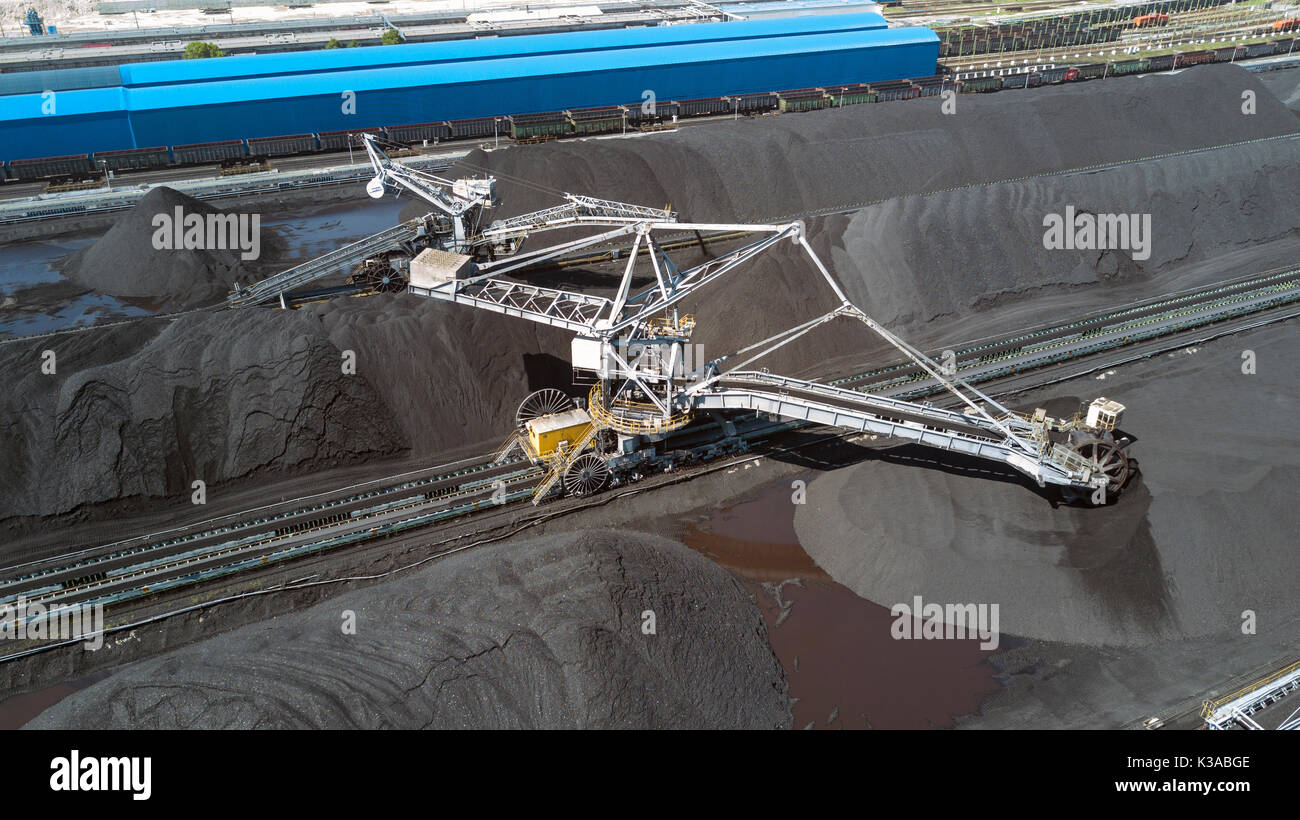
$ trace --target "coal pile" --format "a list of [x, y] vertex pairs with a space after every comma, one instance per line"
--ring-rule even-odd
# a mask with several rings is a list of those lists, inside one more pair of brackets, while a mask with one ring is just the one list
[[[530, 390], [569, 385], [568, 336], [559, 330], [416, 298], [342, 299], [294, 311], [252, 309], [187, 315], [170, 323], [94, 329], [44, 340], [0, 346], [0, 372], [7, 375], [2, 403], [9, 445], [0, 456], [0, 518], [67, 513], [82, 505], [131, 498], [179, 498], [188, 496], [192, 479], [203, 479], [209, 487], [232, 480], [307, 472], [415, 451], [429, 456], [468, 445], [498, 443], [510, 429], [518, 403]], [[53, 348], [59, 370], [54, 376], [41, 374], [41, 351]], [[343, 373], [344, 354], [350, 350], [356, 373]]]
[[1258, 75], [1261, 83], [1278, 99], [1300, 117], [1300, 68], [1274, 71], [1262, 72]]
[[[1132, 449], [1143, 473], [1114, 504], [1102, 508], [1053, 506], [1030, 482], [988, 463], [963, 461], [938, 451], [904, 447], [852, 467], [830, 472], [808, 485], [807, 505], [797, 509], [795, 523], [801, 544], [821, 567], [861, 596], [887, 607], [919, 596], [937, 603], [998, 604], [1003, 633], [1066, 643], [1114, 647], [1210, 637], [1251, 642], [1266, 638], [1242, 633], [1243, 613], [1248, 609], [1275, 626], [1294, 622], [1300, 613], [1296, 596], [1293, 497], [1300, 475], [1300, 425], [1293, 410], [1300, 398], [1300, 351], [1293, 324], [1283, 323], [1123, 367], [1103, 379], [1081, 378], [1024, 400], [1060, 412], [1102, 394], [1129, 404], [1123, 427], [1137, 437]], [[1278, 653], [1293, 650], [1292, 634], [1283, 628], [1271, 632]], [[1242, 348], [1252, 350], [1262, 364], [1251, 376], [1242, 373]]]
[[[1049, 315], [1072, 317], [1105, 304], [1181, 289], [1194, 266], [1212, 281], [1264, 269], [1260, 247], [1294, 260], [1298, 180], [1294, 141], [1274, 140], [1087, 172], [1046, 175], [987, 185], [980, 182], [1293, 131], [1294, 116], [1265, 92], [1253, 117], [1239, 114], [1241, 88], [1261, 88], [1255, 75], [1232, 66], [1209, 66], [1179, 73], [960, 99], [957, 116], [917, 101], [707, 125], [648, 139], [584, 140], [470, 156], [470, 163], [493, 163], [508, 201], [497, 217], [551, 204], [533, 185], [655, 205], [670, 203], [690, 219], [768, 218], [798, 209], [884, 199], [854, 212], [808, 219], [809, 239], [856, 304], [918, 344], [951, 343], [954, 326], [967, 338], [1039, 323]], [[451, 450], [484, 452], [500, 442], [523, 395], [544, 386], [569, 387], [569, 333], [522, 320], [401, 295], [336, 299], [290, 312], [255, 310], [189, 316], [168, 326], [100, 329], [0, 347], [7, 447], [0, 518], [62, 514], [86, 505], [130, 497], [179, 499], [194, 477], [208, 482], [296, 474], [388, 456], [434, 459]], [[693, 340], [708, 359], [772, 335], [834, 306], [831, 293], [795, 246], [785, 242], [681, 304], [701, 319]], [[818, 377], [841, 375], [898, 356], [863, 326], [840, 319], [759, 362], [777, 372]], [[1152, 214], [1152, 255], [1140, 261], [1129, 251], [1047, 251], [1042, 245], [1044, 215], [1071, 205], [1085, 211]], [[40, 353], [49, 346], [59, 354], [58, 376], [39, 374]], [[356, 354], [356, 375], [339, 373], [345, 350]], [[1206, 116], [1214, 101], [1233, 106], [1231, 116]]]
[[[918, 344], [950, 344], [968, 336], [953, 337], [951, 328], [957, 322], [982, 322], [964, 333], [992, 332], [993, 324], [1007, 331], [1043, 320], [1022, 311], [1049, 294], [1074, 294], [1072, 304], [1060, 304], [1065, 316], [1082, 314], [1100, 304], [1181, 289], [1180, 272], [1198, 264], [1240, 253], [1241, 258], [1221, 264], [1220, 279], [1265, 269], [1270, 264], [1253, 256], [1271, 243], [1286, 243], [1300, 253], [1300, 229], [1293, 216], [1300, 210], [1300, 171], [1294, 142], [1279, 140], [1170, 157], [1095, 172], [1063, 174], [892, 199], [848, 214], [808, 220], [810, 242], [838, 279], [848, 298], [873, 318]], [[784, 244], [690, 299], [684, 309], [704, 318], [693, 337], [708, 357], [769, 336], [835, 307], [832, 293], [796, 247]], [[861, 324], [840, 318], [761, 361], [775, 372], [816, 377], [844, 375], [898, 356]], [[1063, 215], [1068, 207], [1079, 213], [1150, 215], [1146, 249], [1046, 249], [1043, 222], [1046, 214]]]
[[487, 443], [489, 449], [502, 441], [513, 425], [517, 407], [527, 394], [545, 387], [570, 388], [572, 381], [568, 332], [484, 311], [403, 295], [388, 297], [337, 300], [302, 310], [318, 318], [320, 330], [337, 349], [355, 351], [358, 372], [382, 398], [372, 413], [395, 421], [408, 447], [431, 458], [452, 448]]
[[[62, 274], [86, 288], [165, 313], [222, 302], [237, 281], [247, 284], [276, 272], [275, 258], [281, 253], [280, 239], [268, 230], [255, 230], [251, 215], [225, 211], [161, 185], [151, 190], [128, 211], [97, 242], [73, 255], [63, 267]], [[192, 216], [203, 219], [203, 234], [192, 234], [202, 247], [187, 247], [185, 218]], [[241, 234], [228, 231], [224, 222], [211, 221], [222, 230], [209, 230], [209, 217], [244, 217]]]
[[[731, 574], [678, 543], [652, 536], [608, 531], [581, 531], [479, 548], [314, 606], [133, 664], [52, 707], [27, 726], [34, 728], [491, 728], [790, 728], [792, 721], [783, 672], [768, 643], [764, 622], [752, 598]], [[355, 634], [343, 634], [341, 612], [355, 612]], [[654, 613], [655, 634], [643, 634], [647, 610]]]
[[[1209, 65], [1178, 73], [1121, 78], [986, 95], [960, 95], [955, 115], [942, 114], [939, 98], [857, 106], [680, 128], [678, 133], [645, 138], [578, 140], [492, 152], [472, 151], [448, 176], [496, 173], [503, 205], [496, 219], [558, 204], [557, 192], [576, 193], [658, 207], [668, 203], [688, 221], [768, 221], [819, 209], [855, 207], [888, 198], [1236, 142], [1294, 132], [1296, 118], [1250, 72], [1232, 65]], [[1257, 112], [1249, 117], [1241, 113], [1242, 91], [1256, 90]], [[421, 211], [417, 202], [403, 218]]]
[[[210, 486], [233, 478], [288, 471], [305, 471], [401, 451], [406, 443], [368, 381], [341, 373], [340, 354], [309, 315], [289, 312], [247, 311], [188, 315], [167, 324], [138, 323], [0, 346], [0, 369], [7, 377], [3, 398], [6, 440], [0, 467], [0, 518], [66, 513], [83, 505], [126, 498], [157, 498], [189, 494], [192, 480], [201, 479]], [[52, 376], [41, 373], [42, 349], [54, 351], [58, 370]]]

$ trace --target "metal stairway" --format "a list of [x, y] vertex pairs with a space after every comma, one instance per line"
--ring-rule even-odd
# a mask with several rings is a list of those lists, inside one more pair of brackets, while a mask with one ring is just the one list
[[532, 504], [537, 505], [547, 496], [555, 484], [579, 455], [583, 453], [589, 444], [593, 441], [599, 430], [597, 424], [592, 424], [581, 438], [551, 459], [548, 471], [546, 475], [536, 488], [532, 497]]

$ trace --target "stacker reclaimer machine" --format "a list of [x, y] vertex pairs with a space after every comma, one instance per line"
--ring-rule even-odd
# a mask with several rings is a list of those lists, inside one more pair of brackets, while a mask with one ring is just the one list
[[[558, 389], [541, 390], [526, 397], [517, 411], [515, 430], [497, 454], [498, 461], [517, 450], [548, 469], [533, 495], [536, 504], [558, 488], [580, 496], [697, 458], [746, 448], [729, 420], [741, 412], [876, 434], [1002, 463], [1045, 485], [1059, 485], [1100, 502], [1119, 491], [1130, 477], [1129, 439], [1116, 432], [1125, 406], [1102, 397], [1068, 420], [1011, 411], [919, 351], [853, 305], [808, 242], [802, 222], [778, 224], [683, 223], [670, 211], [569, 195], [564, 205], [481, 226], [484, 211], [496, 203], [493, 178], [449, 181], [413, 171], [387, 158], [367, 135], [367, 147], [377, 174], [367, 188], [372, 197], [397, 188], [412, 191], [435, 206], [421, 248], [406, 247], [404, 290], [413, 295], [497, 312], [572, 331], [571, 356], [576, 382], [592, 383], [585, 401], [575, 401]], [[795, 244], [839, 304], [829, 312], [704, 363], [690, 361], [691, 337], [698, 320], [677, 310], [682, 300], [783, 242]], [[952, 410], [774, 374], [754, 366], [764, 357], [829, 322], [860, 321], [904, 355], [959, 402]], [[616, 290], [608, 297], [529, 284], [525, 272], [577, 251], [629, 240], [632, 244]], [[664, 234], [687, 232], [745, 236], [742, 246], [688, 269], [679, 269], [664, 250]], [[701, 417], [716, 420], [720, 433], [714, 445], [685, 454], [668, 443]], [[608, 228], [593, 235], [521, 253], [522, 240], [535, 233], [583, 226]], [[253, 287], [264, 302], [287, 285], [272, 278]], [[653, 283], [634, 291], [635, 272], [648, 261]]]

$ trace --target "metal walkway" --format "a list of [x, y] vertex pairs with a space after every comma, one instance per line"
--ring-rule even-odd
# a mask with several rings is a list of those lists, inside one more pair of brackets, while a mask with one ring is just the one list
[[[1040, 482], [1075, 487], [1090, 487], [1106, 477], [1094, 474], [1091, 462], [1060, 444], [1052, 444], [1046, 453], [1037, 454], [1019, 439], [1008, 436], [979, 416], [938, 409], [801, 380], [757, 372], [739, 372], [726, 375], [723, 384], [695, 393], [693, 407], [698, 410], [752, 410], [799, 421], [888, 436], [1003, 463]], [[972, 429], [987, 431], [984, 436], [965, 431]], [[777, 388], [780, 392], [758, 389], [762, 387]]]
[[614, 225], [644, 221], [661, 222], [676, 221], [676, 214], [670, 210], [653, 208], [571, 194], [566, 194], [567, 203], [555, 207], [494, 222], [484, 230], [478, 240], [494, 240], [542, 230], [548, 230], [583, 224]]
[[417, 218], [377, 233], [263, 280], [228, 297], [227, 304], [232, 307], [252, 306], [277, 299], [291, 290], [336, 272], [347, 272], [368, 258], [390, 250], [398, 249], [426, 233], [424, 218]]
[[[1256, 730], [1265, 728], [1250, 716], [1276, 702], [1286, 695], [1300, 690], [1300, 661], [1297, 661], [1236, 692], [1214, 701], [1205, 701], [1201, 714], [1209, 729], [1228, 729], [1233, 725]], [[1300, 722], [1288, 720], [1280, 728], [1295, 729], [1300, 728]]]

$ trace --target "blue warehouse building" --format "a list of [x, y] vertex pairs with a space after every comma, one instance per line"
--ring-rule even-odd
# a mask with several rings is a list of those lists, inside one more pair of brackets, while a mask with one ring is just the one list
[[132, 64], [109, 69], [76, 69], [0, 77], [0, 159], [17, 159], [482, 117], [640, 102], [647, 90], [663, 101], [930, 76], [936, 69], [939, 37], [927, 28], [888, 28], [880, 15], [867, 13], [504, 37], [431, 43]]

